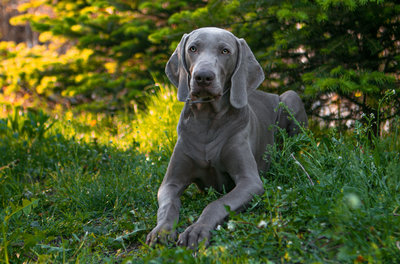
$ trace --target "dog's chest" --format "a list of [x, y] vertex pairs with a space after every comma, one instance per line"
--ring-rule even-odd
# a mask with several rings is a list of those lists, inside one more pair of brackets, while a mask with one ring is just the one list
[[203, 168], [212, 167], [218, 170], [224, 171], [221, 160], [221, 153], [233, 135], [240, 133], [246, 129], [249, 123], [249, 111], [247, 107], [245, 107], [239, 110], [231, 108], [222, 115], [213, 116], [212, 114], [202, 113], [202, 119], [195, 115], [187, 105], [184, 106], [178, 126], [178, 143], [182, 147], [184, 152], [197, 164], [199, 168]]
[[225, 144], [226, 140], [223, 132], [212, 128], [207, 125], [198, 125], [200, 124], [192, 125], [189, 120], [187, 123], [183, 123], [181, 127], [179, 135], [179, 139], [183, 145], [185, 153], [193, 159], [197, 163], [199, 167], [218, 166], [220, 162], [219, 158], [222, 149]]

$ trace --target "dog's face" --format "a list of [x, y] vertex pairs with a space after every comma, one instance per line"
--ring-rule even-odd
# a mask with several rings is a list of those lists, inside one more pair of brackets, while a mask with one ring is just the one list
[[240, 39], [236, 37], [228, 31], [218, 28], [211, 28], [207, 27], [198, 29], [188, 34], [184, 34], [181, 41], [168, 62], [166, 68], [166, 73], [170, 80], [178, 89], [178, 98], [180, 101], [193, 100], [198, 100], [202, 102], [210, 100], [217, 101], [225, 93], [229, 92], [229, 101], [232, 106], [236, 108], [241, 108], [247, 105], [247, 100], [248, 92], [256, 89], [264, 79], [264, 74], [261, 67], [254, 56], [244, 39]]
[[187, 40], [185, 47], [185, 54], [186, 66], [189, 72], [190, 80], [190, 97], [194, 100], [203, 100], [218, 99], [222, 96], [224, 89], [228, 89], [230, 85], [230, 79], [236, 67], [238, 55], [237, 52], [238, 51], [236, 39], [230, 32], [215, 28], [204, 28], [193, 32]]

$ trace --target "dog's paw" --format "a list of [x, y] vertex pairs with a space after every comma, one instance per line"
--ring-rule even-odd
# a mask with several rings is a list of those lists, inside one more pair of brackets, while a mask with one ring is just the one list
[[184, 232], [180, 234], [178, 240], [177, 245], [180, 246], [184, 246], [193, 249], [197, 248], [200, 243], [203, 242], [206, 247], [208, 246], [211, 235], [211, 233], [212, 227], [203, 224], [197, 223], [195, 223], [187, 228]]
[[164, 224], [159, 224], [161, 225], [158, 225], [147, 235], [146, 240], [146, 244], [152, 247], [153, 246], [157, 243], [167, 244], [169, 242], [174, 242], [176, 241], [177, 233], [175, 229], [172, 226]]

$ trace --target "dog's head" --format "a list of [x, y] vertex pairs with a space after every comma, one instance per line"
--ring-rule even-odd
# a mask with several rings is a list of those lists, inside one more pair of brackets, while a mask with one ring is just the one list
[[166, 66], [166, 73], [171, 82], [178, 88], [178, 100], [185, 101], [189, 98], [202, 101], [213, 100], [218, 100], [224, 93], [230, 89], [230, 102], [233, 107], [237, 108], [241, 108], [247, 105], [247, 94], [258, 87], [264, 79], [264, 74], [262, 69], [244, 39], [240, 39], [236, 37], [228, 31], [217, 28], [201, 28], [183, 36], [181, 41], [169, 60]]

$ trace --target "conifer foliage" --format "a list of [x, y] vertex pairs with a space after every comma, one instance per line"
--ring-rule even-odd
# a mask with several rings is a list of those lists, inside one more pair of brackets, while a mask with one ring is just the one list
[[[131, 107], [133, 102], [140, 102], [154, 82], [154, 75], [159, 81], [164, 78], [163, 67], [183, 34], [204, 26], [216, 26], [228, 29], [238, 36], [245, 38], [266, 72], [266, 80], [260, 89], [280, 93], [291, 88], [302, 94], [309, 114], [330, 123], [343, 126], [354, 124], [348, 120], [360, 119], [363, 115], [373, 117], [381, 124], [399, 114], [400, 96], [399, 82], [400, 70], [400, 5], [397, 1], [383, 0], [291, 0], [281, 1], [259, 0], [162, 1], [86, 0], [77, 1], [67, 0], [54, 1], [48, 0], [33, 0], [19, 5], [20, 15], [10, 20], [13, 25], [30, 24], [35, 32], [39, 32], [40, 48], [22, 52], [27, 47], [7, 43], [0, 44], [0, 87], [3, 92], [2, 100], [11, 94], [24, 93], [56, 101], [65, 100], [70, 104], [92, 104], [92, 108], [110, 108]], [[19, 68], [14, 65], [27, 65]], [[43, 13], [36, 10], [48, 10]], [[380, 125], [375, 128], [378, 133]]]
[[337, 125], [353, 124], [349, 120], [360, 119], [362, 115], [375, 117], [380, 123], [392, 118], [400, 113], [399, 79], [400, 69], [400, 5], [395, 1], [360, 1], [356, 0], [340, 1], [323, 0], [319, 1], [275, 1], [259, 0], [255, 1], [211, 1], [204, 7], [191, 12], [184, 11], [173, 15], [169, 21], [174, 27], [165, 38], [175, 32], [185, 32], [194, 27], [213, 25], [230, 28], [236, 35], [245, 38], [261, 63], [267, 75], [262, 89], [280, 93], [291, 88], [303, 94], [308, 112], [315, 117], [320, 117], [327, 123], [333, 122]]

